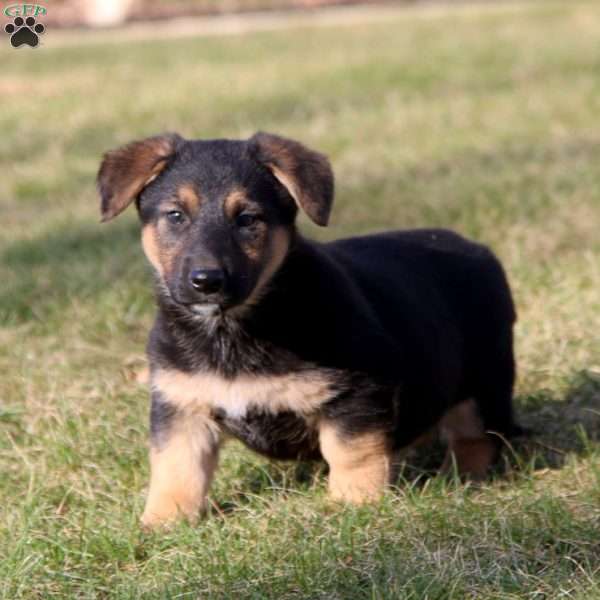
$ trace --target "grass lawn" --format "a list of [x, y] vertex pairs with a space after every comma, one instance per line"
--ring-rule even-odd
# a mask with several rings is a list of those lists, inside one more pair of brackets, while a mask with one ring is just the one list
[[[14, 50], [2, 43], [0, 90], [0, 595], [8, 600], [47, 598], [499, 599], [600, 598], [600, 11], [595, 4], [572, 1], [439, 10], [428, 16], [415, 8], [385, 23], [340, 28], [300, 29], [237, 36]], [[196, 528], [183, 524], [162, 534], [145, 534], [137, 527], [147, 483], [147, 391], [135, 381], [153, 311], [149, 272], [142, 255], [134, 212], [101, 227], [93, 181], [101, 152], [131, 139], [170, 129], [194, 137], [246, 136], [258, 129], [280, 132], [330, 154], [337, 176], [337, 203], [329, 229], [318, 230], [302, 220], [304, 231], [322, 239], [382, 229], [427, 226], [447, 226], [490, 245], [504, 261], [518, 305], [517, 352], [519, 371], [516, 403], [523, 423], [537, 430], [534, 438], [506, 451], [506, 472], [477, 487], [431, 476], [429, 453], [416, 457], [397, 486], [377, 506], [336, 509], [326, 502], [324, 468], [268, 463], [236, 444], [227, 445], [212, 494], [213, 513]]]

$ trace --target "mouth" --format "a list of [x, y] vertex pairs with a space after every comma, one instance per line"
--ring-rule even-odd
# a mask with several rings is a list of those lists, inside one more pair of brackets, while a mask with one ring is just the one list
[[227, 313], [234, 312], [238, 303], [230, 296], [222, 296], [193, 301], [191, 298], [179, 297], [179, 295], [172, 292], [167, 286], [163, 286], [161, 290], [164, 297], [168, 299], [169, 303], [183, 313], [198, 319], [224, 317]]

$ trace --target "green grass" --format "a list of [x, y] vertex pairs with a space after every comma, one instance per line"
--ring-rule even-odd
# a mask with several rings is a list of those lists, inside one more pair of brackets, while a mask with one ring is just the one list
[[[593, 3], [536, 2], [505, 8], [447, 9], [424, 19], [416, 9], [387, 23], [340, 28], [291, 30], [242, 36], [15, 51], [2, 44], [0, 87], [0, 537], [0, 595], [4, 598], [165, 598], [490, 599], [600, 598], [600, 129], [600, 12]], [[140, 251], [134, 212], [101, 227], [93, 180], [102, 152], [128, 140], [170, 129], [188, 136], [247, 136], [259, 128], [295, 137], [330, 154], [337, 174], [337, 201], [330, 229], [317, 231], [302, 220], [304, 230], [322, 239], [392, 227], [447, 226], [491, 245], [505, 263], [518, 304], [517, 349], [519, 376], [516, 402], [523, 422], [538, 431], [534, 438], [506, 452], [507, 472], [478, 487], [425, 476], [429, 455], [417, 457], [397, 486], [375, 507], [333, 509], [326, 501], [323, 468], [268, 463], [235, 444], [226, 447], [212, 495], [213, 513], [197, 527], [182, 525], [162, 534], [144, 534], [137, 528], [147, 482], [147, 393], [133, 377], [144, 364], [143, 349], [153, 310], [149, 273]]]

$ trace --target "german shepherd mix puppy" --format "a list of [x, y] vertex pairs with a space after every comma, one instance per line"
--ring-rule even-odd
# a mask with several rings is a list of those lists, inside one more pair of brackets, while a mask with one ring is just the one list
[[294, 141], [262, 132], [247, 140], [188, 141], [172, 133], [131, 143], [105, 155], [98, 176], [103, 222], [114, 218], [135, 200], [141, 221], [143, 248], [156, 273], [158, 312], [147, 347], [151, 368], [151, 483], [142, 522], [149, 527], [173, 520], [180, 514], [193, 519], [204, 506], [223, 437], [234, 436], [255, 451], [276, 459], [325, 459], [329, 466], [329, 488], [332, 498], [361, 503], [377, 498], [392, 479], [396, 454], [437, 429], [450, 446], [443, 469], [456, 465], [460, 473], [480, 478], [497, 458], [502, 438], [516, 432], [511, 408], [514, 371], [512, 328], [516, 314], [502, 266], [488, 249], [445, 230], [398, 231], [317, 244], [302, 237], [294, 225], [299, 207], [318, 225], [326, 226], [333, 204], [334, 180], [328, 158]]

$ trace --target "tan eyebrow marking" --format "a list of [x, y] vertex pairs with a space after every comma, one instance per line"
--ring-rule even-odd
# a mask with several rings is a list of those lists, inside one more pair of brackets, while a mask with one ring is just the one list
[[184, 205], [189, 214], [195, 214], [199, 209], [203, 200], [198, 194], [191, 184], [187, 183], [182, 185], [178, 188], [177, 195], [179, 199]]
[[224, 208], [227, 218], [233, 219], [248, 202], [248, 198], [245, 192], [242, 189], [238, 188], [230, 192], [226, 197], [224, 201]]

